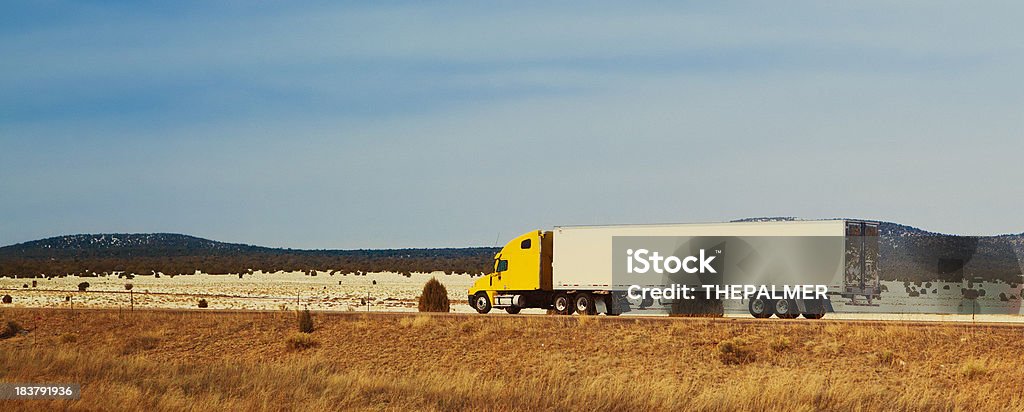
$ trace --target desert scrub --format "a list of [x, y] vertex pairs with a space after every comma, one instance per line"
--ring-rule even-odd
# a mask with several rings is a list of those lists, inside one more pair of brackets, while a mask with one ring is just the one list
[[293, 333], [287, 337], [286, 341], [287, 349], [299, 351], [312, 348], [317, 347], [319, 344], [313, 336], [307, 333]]
[[15, 336], [19, 333], [24, 330], [19, 324], [14, 321], [6, 321], [2, 329], [0, 327], [0, 339], [4, 339], [11, 338]]
[[960, 368], [960, 375], [969, 380], [983, 377], [989, 375], [990, 371], [989, 363], [984, 360], [975, 359], [966, 361]]
[[198, 302], [198, 307], [201, 308], [208, 308], [208, 303], [206, 299], [200, 299]]
[[399, 322], [400, 325], [405, 328], [421, 328], [430, 324], [432, 320], [430, 316], [424, 315], [419, 315], [412, 317], [403, 317]]
[[439, 282], [435, 277], [428, 280], [424, 286], [423, 291], [419, 298], [418, 308], [420, 312], [450, 312], [450, 303], [445, 286]]
[[769, 343], [769, 348], [776, 352], [785, 352], [791, 348], [792, 348], [792, 344], [789, 338], [785, 336], [778, 336]]
[[127, 337], [123, 342], [121, 349], [121, 353], [125, 355], [135, 354], [156, 349], [159, 345], [162, 338], [162, 334], [154, 332], [149, 332]]
[[308, 309], [304, 309], [304, 310], [296, 312], [297, 320], [297, 324], [299, 332], [308, 334], [314, 332], [314, 327], [310, 312]]
[[718, 358], [723, 364], [730, 365], [736, 365], [750, 363], [756, 361], [756, 355], [751, 344], [744, 339], [737, 337], [720, 341], [716, 348], [716, 354]]

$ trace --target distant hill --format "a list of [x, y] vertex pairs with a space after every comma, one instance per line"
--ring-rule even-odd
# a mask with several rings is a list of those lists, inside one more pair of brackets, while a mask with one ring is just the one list
[[[1024, 233], [993, 236], [965, 236], [937, 233], [898, 223], [865, 219], [835, 218], [849, 220], [865, 220], [879, 223], [879, 267], [881, 280], [898, 280], [916, 282], [937, 280], [959, 282], [976, 280], [983, 281], [999, 281], [1011, 284], [1022, 283], [1022, 258], [1024, 254]], [[734, 221], [743, 222], [797, 221], [803, 219], [792, 217], [754, 217]]]
[[[32, 241], [0, 248], [0, 276], [30, 277], [116, 273], [183, 275], [197, 272], [235, 274], [256, 271], [331, 271], [345, 274], [387, 271], [405, 274], [416, 272], [435, 272], [480, 274], [491, 272], [493, 255], [500, 249], [487, 247], [347, 250], [296, 250], [220, 242], [181, 234], [158, 233], [154, 234], [85, 234], [62, 236]], [[880, 221], [880, 272], [883, 280], [928, 281], [932, 280], [965, 281], [976, 279], [1017, 283], [1022, 282], [1021, 258], [1024, 254], [1024, 233], [984, 237], [946, 235], [896, 223]], [[735, 221], [753, 222], [802, 220], [794, 217], [754, 217]]]
[[191, 256], [205, 254], [223, 254], [273, 252], [274, 249], [249, 245], [226, 243], [180, 234], [156, 233], [154, 234], [80, 234], [55, 237], [32, 241], [0, 248], [0, 257], [21, 257], [25, 258], [102, 257]]
[[27, 277], [99, 274], [121, 272], [140, 274], [151, 274], [155, 272], [171, 275], [191, 274], [195, 272], [235, 274], [261, 270], [265, 272], [284, 271], [332, 271], [344, 273], [358, 273], [388, 271], [405, 274], [438, 271], [477, 274], [489, 272], [497, 248], [440, 248], [341, 250], [304, 250], [273, 248], [220, 242], [181, 234], [153, 234], [85, 234], [62, 236], [27, 242], [0, 248], [0, 275]]

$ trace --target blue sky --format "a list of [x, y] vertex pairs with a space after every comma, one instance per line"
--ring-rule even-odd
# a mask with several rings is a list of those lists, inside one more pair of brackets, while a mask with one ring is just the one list
[[1024, 173], [1019, 162], [1024, 149], [1024, 34], [1021, 3], [869, 2], [846, 4], [799, 2], [505, 3], [497, 6], [455, 2], [363, 4], [262, 2], [255, 6], [233, 2], [31, 2], [4, 5], [0, 28], [0, 245], [71, 233], [122, 232], [177, 232], [226, 241], [299, 248], [354, 248], [491, 245], [526, 231], [555, 225], [717, 221], [754, 216], [789, 215], [811, 218], [850, 216], [890, 220], [948, 233], [988, 234], [1024, 231]]

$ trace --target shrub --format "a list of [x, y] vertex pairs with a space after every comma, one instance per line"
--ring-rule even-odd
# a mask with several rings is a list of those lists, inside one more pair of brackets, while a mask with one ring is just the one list
[[303, 350], [316, 347], [320, 344], [310, 335], [306, 333], [292, 333], [286, 340], [287, 347], [292, 350]]
[[125, 290], [130, 291], [133, 289], [133, 284], [129, 283], [126, 283], [124, 286]]
[[5, 294], [2, 298], [2, 303], [7, 304], [8, 304], [12, 303], [13, 299], [11, 295], [7, 294]]
[[314, 327], [310, 312], [307, 308], [301, 311], [297, 311], [297, 318], [298, 328], [300, 332], [308, 334], [314, 332]]
[[970, 360], [963, 364], [960, 370], [960, 375], [968, 379], [972, 379], [985, 376], [990, 373], [990, 369], [988, 363], [982, 360]]
[[414, 317], [404, 317], [399, 321], [399, 325], [405, 328], [411, 328], [416, 329], [421, 328], [430, 324], [432, 320], [431, 316], [423, 315], [418, 315]]
[[124, 340], [121, 349], [121, 353], [126, 355], [151, 350], [157, 348], [162, 337], [159, 333], [152, 332], [131, 336]]
[[870, 356], [874, 361], [877, 364], [881, 366], [892, 367], [900, 367], [905, 366], [906, 362], [900, 359], [896, 355], [893, 351], [889, 350], [881, 350], [883, 351], [874, 353]]
[[738, 365], [752, 362], [756, 360], [756, 355], [751, 346], [746, 340], [739, 337], [721, 341], [717, 346], [717, 356], [722, 363], [728, 365]]
[[418, 308], [420, 312], [450, 312], [450, 304], [445, 286], [432, 277], [425, 285], [422, 293], [419, 298]]
[[770, 349], [776, 352], [786, 352], [793, 346], [789, 338], [785, 336], [780, 336], [769, 343]]
[[5, 339], [10, 338], [16, 336], [20, 332], [24, 330], [19, 324], [13, 321], [7, 321], [3, 328], [0, 331], [0, 339]]
[[83, 292], [87, 290], [90, 286], [91, 285], [87, 282], [82, 282], [78, 284], [78, 289]]
[[208, 308], [208, 303], [206, 299], [200, 299], [198, 302], [198, 307], [201, 308]]

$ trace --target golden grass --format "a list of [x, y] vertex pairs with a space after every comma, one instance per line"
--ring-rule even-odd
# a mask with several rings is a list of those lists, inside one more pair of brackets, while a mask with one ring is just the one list
[[[1024, 410], [1024, 376], [1019, 355], [1024, 352], [1024, 327], [842, 323], [815, 321], [746, 322], [687, 318], [660, 319], [415, 315], [317, 314], [317, 330], [311, 334], [296, 334], [292, 312], [228, 313], [204, 311], [142, 311], [118, 315], [117, 311], [6, 310], [0, 311], [0, 321], [16, 320], [31, 332], [0, 341], [0, 381], [83, 382], [83, 398], [78, 401], [0, 401], [0, 410], [102, 410], [118, 404], [146, 410], [463, 410], [467, 409], [510, 410], [592, 409], [597, 410], [735, 410], [782, 409], [796, 411], [837, 410]], [[292, 348], [297, 335], [310, 346]]]
[[286, 343], [288, 348], [295, 351], [299, 351], [313, 348], [319, 346], [319, 342], [309, 333], [298, 332], [300, 333], [293, 333], [287, 337]]

